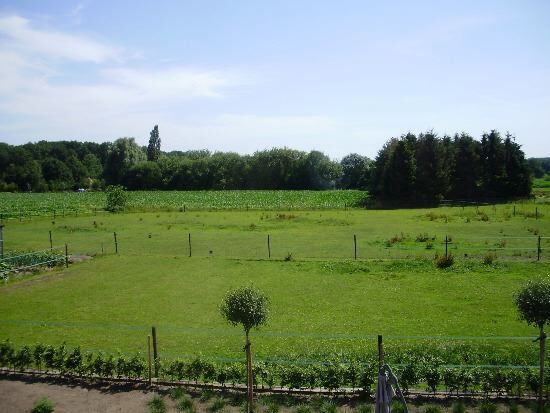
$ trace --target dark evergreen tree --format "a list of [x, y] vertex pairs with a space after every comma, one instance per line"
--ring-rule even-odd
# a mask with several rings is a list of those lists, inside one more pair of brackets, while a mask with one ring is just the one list
[[454, 160], [451, 172], [450, 185], [450, 192], [449, 196], [453, 199], [473, 199], [479, 195], [481, 182], [480, 175], [480, 144], [467, 134], [463, 133], [460, 135], [455, 135], [453, 142], [454, 150]]

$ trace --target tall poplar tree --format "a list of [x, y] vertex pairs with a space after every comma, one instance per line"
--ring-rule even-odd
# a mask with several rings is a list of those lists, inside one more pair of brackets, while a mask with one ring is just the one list
[[160, 146], [161, 142], [158, 129], [158, 125], [155, 125], [153, 129], [150, 133], [150, 137], [148, 146], [147, 151], [147, 161], [157, 161], [160, 155]]

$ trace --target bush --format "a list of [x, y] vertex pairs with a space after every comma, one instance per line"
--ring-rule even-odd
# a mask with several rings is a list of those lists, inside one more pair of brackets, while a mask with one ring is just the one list
[[212, 412], [217, 412], [221, 410], [226, 406], [227, 402], [224, 398], [220, 397], [216, 397], [214, 398], [209, 410]]
[[123, 211], [125, 207], [127, 202], [128, 196], [125, 190], [125, 188], [119, 185], [115, 185], [113, 186], [108, 186], [106, 189], [106, 193], [107, 193], [105, 209], [111, 212], [118, 212]]
[[188, 413], [195, 413], [196, 411], [196, 406], [192, 398], [187, 395], [184, 395], [179, 398], [177, 405], [177, 407], [180, 411]]
[[495, 403], [488, 400], [486, 400], [482, 402], [479, 407], [479, 412], [482, 413], [496, 413], [497, 411], [497, 407]]
[[338, 409], [338, 406], [331, 400], [324, 400], [321, 404], [319, 409], [319, 413], [337, 413]]
[[49, 413], [54, 412], [55, 403], [51, 400], [47, 398], [43, 398], [41, 399], [36, 401], [33, 406], [31, 413]]
[[446, 256], [444, 256], [436, 257], [436, 265], [437, 267], [442, 269], [450, 267], [454, 264], [454, 256], [450, 253]]
[[166, 413], [167, 409], [166, 404], [163, 398], [158, 395], [154, 395], [153, 397], [147, 404], [149, 408], [149, 412], [152, 413]]
[[359, 404], [355, 409], [356, 412], [359, 413], [372, 413], [372, 405], [366, 404]]
[[441, 408], [438, 406], [434, 405], [430, 405], [425, 408], [424, 413], [441, 413]]
[[487, 253], [483, 258], [483, 264], [488, 265], [492, 265], [493, 263], [497, 258], [496, 254], [492, 253]]
[[303, 403], [298, 405], [297, 405], [295, 409], [295, 413], [312, 413], [312, 408], [308, 405]]
[[463, 402], [459, 401], [452, 403], [452, 413], [465, 413], [465, 406]]

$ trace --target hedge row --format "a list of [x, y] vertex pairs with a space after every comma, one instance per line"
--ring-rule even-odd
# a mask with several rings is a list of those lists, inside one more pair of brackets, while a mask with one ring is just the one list
[[[53, 371], [68, 376], [118, 378], [145, 378], [147, 374], [145, 357], [138, 353], [131, 356], [106, 354], [102, 352], [83, 352], [80, 347], [70, 349], [64, 344], [56, 347], [41, 345], [16, 347], [9, 341], [0, 342], [0, 365], [16, 370], [32, 368], [47, 372]], [[433, 361], [419, 360], [394, 368], [404, 392], [408, 392], [412, 388], [431, 391], [445, 390], [449, 393], [464, 391], [514, 395], [519, 397], [536, 393], [538, 386], [538, 370], [526, 368], [517, 369], [501, 368], [451, 368], [439, 365]], [[363, 361], [354, 360], [346, 363], [331, 360], [325, 363], [303, 365], [266, 362], [256, 362], [254, 366], [254, 381], [257, 386], [270, 388], [277, 386], [293, 389], [307, 388], [311, 389], [324, 388], [331, 391], [343, 388], [362, 389], [366, 394], [371, 394], [376, 384], [377, 372], [377, 360]], [[173, 380], [208, 383], [218, 383], [223, 386], [241, 384], [246, 382], [244, 363], [237, 362], [225, 363], [215, 362], [198, 357], [191, 360], [156, 360], [160, 378]], [[545, 380], [547, 393], [549, 380], [548, 371]]]

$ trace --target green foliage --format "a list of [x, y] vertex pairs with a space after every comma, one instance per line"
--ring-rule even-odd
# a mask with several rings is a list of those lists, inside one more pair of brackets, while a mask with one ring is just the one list
[[515, 303], [521, 319], [525, 321], [530, 325], [536, 326], [542, 331], [545, 324], [550, 323], [550, 276], [535, 280], [531, 280], [520, 290], [515, 295]]
[[227, 404], [227, 400], [222, 397], [214, 397], [210, 406], [209, 409], [212, 412], [218, 412], [222, 410]]
[[465, 404], [461, 401], [457, 401], [452, 404], [452, 409], [451, 407], [452, 413], [465, 413], [466, 408]]
[[269, 298], [253, 286], [248, 286], [229, 291], [223, 299], [220, 307], [220, 311], [222, 315], [227, 321], [233, 325], [242, 325], [247, 336], [252, 328], [256, 328], [267, 323], [269, 312]]
[[194, 401], [190, 396], [186, 395], [183, 395], [177, 399], [177, 406], [178, 410], [183, 412], [190, 413], [196, 413], [197, 410], [196, 405]]
[[391, 404], [391, 412], [394, 413], [404, 413], [405, 411], [405, 407], [401, 401], [396, 399], [394, 399]]
[[123, 211], [127, 203], [128, 197], [124, 187], [117, 185], [111, 185], [106, 188], [106, 199], [105, 210], [112, 212], [119, 212]]
[[373, 409], [372, 405], [364, 403], [362, 403], [358, 405], [354, 409], [356, 413], [372, 413]]
[[429, 405], [424, 408], [424, 413], [441, 413], [441, 409], [439, 406], [435, 405]]
[[53, 401], [47, 398], [43, 398], [36, 401], [35, 402], [31, 411], [31, 413], [49, 413], [54, 412], [55, 404]]
[[147, 405], [150, 413], [165, 413], [167, 412], [167, 408], [165, 400], [160, 396], [156, 394], [152, 397], [152, 399], [148, 401]]
[[311, 413], [313, 412], [312, 408], [308, 405], [304, 403], [299, 403], [295, 408], [295, 413]]
[[158, 125], [155, 125], [153, 129], [150, 133], [150, 137], [147, 149], [147, 161], [157, 161], [159, 158], [161, 152], [160, 151], [161, 142], [159, 134]]

